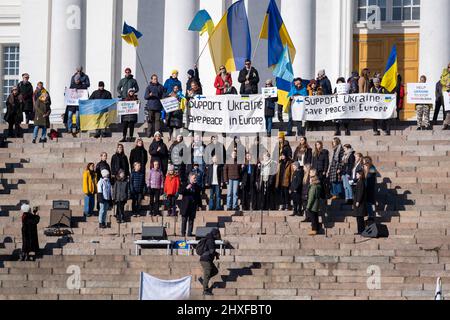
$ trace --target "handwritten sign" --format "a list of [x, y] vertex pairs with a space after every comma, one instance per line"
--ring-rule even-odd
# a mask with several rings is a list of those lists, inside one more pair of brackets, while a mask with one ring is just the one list
[[166, 113], [171, 113], [179, 110], [180, 108], [180, 104], [177, 98], [175, 97], [171, 97], [163, 99], [162, 98], [161, 102]]
[[139, 114], [140, 105], [140, 101], [122, 101], [117, 103], [117, 115], [119, 116], [128, 115]]
[[278, 89], [275, 87], [267, 87], [269, 88], [264, 87], [263, 89], [262, 87], [262, 92], [263, 96], [265, 99], [270, 98], [276, 98], [278, 95]]
[[88, 90], [67, 89], [66, 89], [65, 92], [65, 105], [68, 106], [79, 106], [79, 100], [88, 100], [89, 98]]
[[407, 102], [410, 104], [435, 104], [435, 86], [430, 83], [407, 83]]

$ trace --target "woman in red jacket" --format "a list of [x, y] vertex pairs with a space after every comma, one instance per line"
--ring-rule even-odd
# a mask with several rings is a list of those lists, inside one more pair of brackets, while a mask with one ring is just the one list
[[169, 165], [167, 174], [164, 185], [164, 192], [167, 198], [168, 202], [168, 216], [177, 216], [176, 205], [176, 201], [178, 197], [179, 190], [180, 184], [180, 179], [179, 175], [175, 171], [174, 165]]
[[219, 72], [219, 73], [216, 78], [214, 86], [217, 90], [215, 95], [223, 95], [224, 93], [225, 86], [225, 82], [229, 82], [231, 88], [232, 84], [232, 78], [231, 74], [227, 72], [225, 66], [221, 66]]

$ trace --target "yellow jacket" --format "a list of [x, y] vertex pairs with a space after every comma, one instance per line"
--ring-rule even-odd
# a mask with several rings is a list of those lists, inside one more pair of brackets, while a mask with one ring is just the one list
[[[83, 193], [87, 195], [92, 195], [97, 193], [97, 187], [95, 182], [96, 180], [96, 175], [94, 172], [94, 176], [92, 176], [89, 170], [85, 170], [83, 174]], [[94, 177], [94, 181], [93, 179]]]
[[447, 90], [447, 86], [449, 86], [450, 84], [450, 73], [447, 68], [445, 68], [442, 73], [441, 78], [441, 83], [443, 88], [443, 92], [445, 92]]

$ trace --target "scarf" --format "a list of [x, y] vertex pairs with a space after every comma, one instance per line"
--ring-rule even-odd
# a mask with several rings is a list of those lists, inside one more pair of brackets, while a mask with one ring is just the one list
[[343, 159], [342, 159], [344, 163], [347, 163], [350, 156], [354, 151], [351, 147], [350, 149], [349, 149], [345, 152], [344, 153]]
[[342, 148], [342, 145], [339, 145], [334, 151], [333, 157], [333, 161], [335, 162], [339, 162], [339, 156], [341, 152]]

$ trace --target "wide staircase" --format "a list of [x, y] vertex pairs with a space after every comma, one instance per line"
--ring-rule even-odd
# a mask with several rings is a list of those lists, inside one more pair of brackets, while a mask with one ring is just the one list
[[[218, 262], [219, 275], [212, 279], [215, 296], [206, 299], [300, 299], [305, 300], [328, 299], [434, 299], [436, 278], [441, 276], [445, 295], [450, 295], [450, 141], [449, 134], [437, 127], [435, 131], [417, 132], [414, 127], [405, 125], [392, 131], [392, 137], [374, 137], [370, 130], [355, 131], [351, 137], [342, 137], [343, 143], [350, 143], [357, 152], [372, 156], [380, 174], [378, 187], [377, 220], [388, 227], [390, 234], [388, 239], [367, 239], [354, 235], [357, 226], [351, 208], [339, 200], [329, 204], [329, 215], [323, 219], [326, 233], [312, 238], [307, 235], [310, 225], [301, 222], [302, 218], [289, 216], [292, 212], [199, 212], [194, 226], [219, 226], [224, 240], [230, 241], [225, 253]], [[110, 217], [110, 229], [99, 229], [97, 217], [83, 218], [82, 172], [88, 162], [97, 162], [101, 150], [113, 154], [120, 135], [114, 132], [112, 137], [96, 140], [84, 134], [80, 139], [65, 135], [57, 141], [35, 145], [31, 143], [31, 133], [26, 133], [23, 139], [9, 139], [8, 147], [0, 150], [0, 299], [49, 299], [56, 300], [77, 299], [134, 300], [138, 298], [140, 273], [145, 272], [162, 279], [176, 279], [189, 275], [193, 275], [191, 299], [204, 299], [199, 281], [202, 271], [196, 255], [188, 255], [187, 250], [174, 250], [172, 255], [166, 255], [166, 249], [142, 249], [142, 255], [136, 256], [134, 241], [140, 239], [143, 225], [148, 226], [166, 225], [170, 240], [180, 240], [180, 219], [169, 217], [140, 217], [120, 226]], [[28, 200], [32, 206], [40, 206], [39, 240], [44, 256], [35, 262], [18, 262], [21, 245], [21, 227], [20, 204]], [[70, 200], [73, 217], [73, 234], [62, 238], [46, 237], [43, 230], [49, 225], [49, 213], [53, 200]], [[324, 141], [327, 148], [331, 148], [332, 131], [315, 131], [307, 134], [311, 142], [318, 140]], [[80, 286], [73, 288], [73, 270], [80, 270]], [[291, 146], [297, 146], [296, 138], [290, 138]], [[127, 155], [134, 144], [128, 143], [126, 149]], [[151, 139], [146, 138], [145, 143], [147, 149]]]

